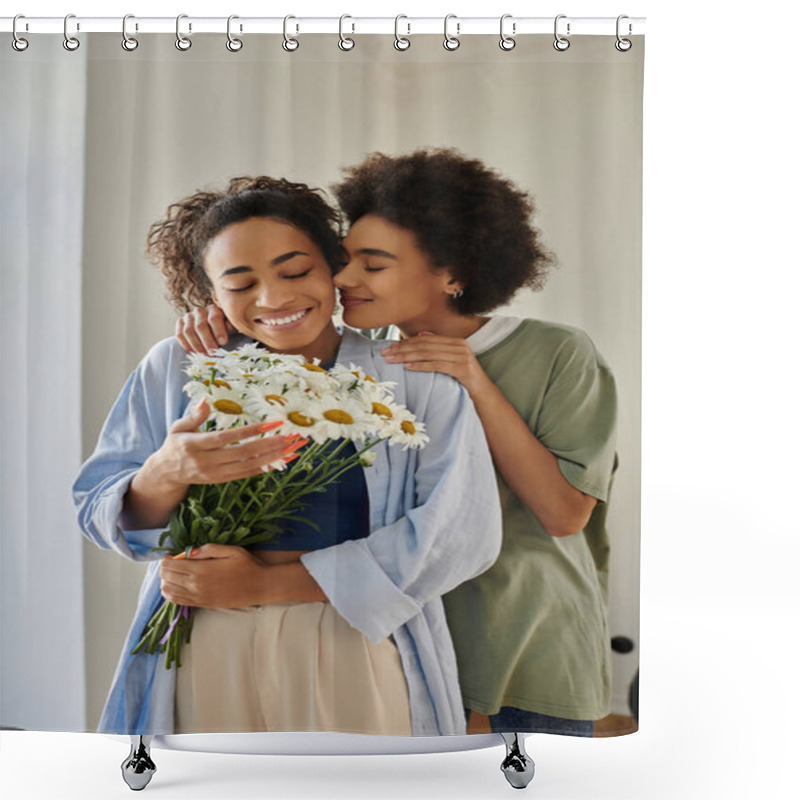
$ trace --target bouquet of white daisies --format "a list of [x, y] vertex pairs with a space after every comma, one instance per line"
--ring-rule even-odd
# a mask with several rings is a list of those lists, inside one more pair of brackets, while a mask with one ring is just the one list
[[[206, 543], [246, 546], [277, 540], [288, 522], [305, 520], [300, 516], [308, 494], [322, 491], [355, 465], [370, 466], [375, 456], [368, 451], [381, 441], [418, 449], [428, 442], [423, 427], [405, 407], [394, 402], [390, 382], [379, 382], [356, 366], [336, 365], [328, 370], [299, 356], [275, 354], [251, 344], [232, 351], [217, 350], [214, 355], [192, 354], [184, 390], [196, 403], [206, 397], [211, 413], [204, 427], [208, 430], [221, 430], [257, 423], [282, 423], [278, 429], [264, 435], [297, 435], [308, 443], [300, 451], [268, 466], [262, 475], [225, 483], [191, 486], [187, 496], [170, 518], [169, 526], [154, 549], [179, 557]], [[190, 639], [193, 608], [165, 601], [153, 615], [133, 652], [166, 653], [165, 666], [180, 665], [180, 645]], [[349, 456], [344, 450], [352, 442]]]

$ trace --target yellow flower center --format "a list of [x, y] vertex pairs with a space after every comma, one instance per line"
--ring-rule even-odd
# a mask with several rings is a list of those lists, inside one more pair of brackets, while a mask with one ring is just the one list
[[225, 414], [238, 415], [243, 413], [243, 409], [237, 402], [227, 399], [220, 399], [213, 402], [213, 407], [220, 412]]
[[325, 369], [317, 365], [310, 363], [306, 363], [302, 365], [307, 371], [326, 373]]
[[[365, 381], [371, 382], [375, 383], [375, 379], [369, 375], [365, 374], [364, 373], [363, 377]], [[358, 378], [359, 377], [360, 377], [359, 373], [356, 371], [352, 371], [352, 374]]]
[[404, 420], [400, 426], [403, 432], [409, 435], [413, 435], [416, 433], [416, 429], [412, 422], [408, 421], [409, 420]]
[[[212, 384], [216, 387], [223, 387], [228, 389], [232, 389], [229, 383], [223, 380], [219, 379], [215, 379]], [[206, 386], [210, 386], [210, 380], [205, 380], [201, 383]]]
[[340, 409], [332, 409], [324, 412], [323, 416], [328, 420], [335, 423], [348, 425], [353, 424], [354, 420], [350, 414]]
[[270, 404], [286, 405], [289, 402], [286, 398], [280, 395], [272, 394], [264, 395], [264, 399]]
[[288, 419], [294, 424], [301, 427], [311, 427], [316, 421], [316, 419], [305, 416], [299, 412], [295, 411], [288, 414]]
[[385, 405], [381, 403], [377, 402], [372, 402], [372, 413], [373, 413], [386, 419], [391, 419], [393, 415], [390, 409]]

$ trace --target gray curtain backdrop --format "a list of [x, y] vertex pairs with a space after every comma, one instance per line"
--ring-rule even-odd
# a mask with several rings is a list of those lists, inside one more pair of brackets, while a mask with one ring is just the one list
[[[77, 54], [64, 52], [56, 35], [18, 55], [3, 36], [3, 295], [4, 361], [8, 341], [18, 342], [27, 365], [40, 347], [50, 352], [42, 316], [57, 310], [70, 318], [69, 333], [58, 345], [79, 383], [68, 401], [77, 405], [62, 443], [41, 445], [34, 432], [23, 441], [10, 412], [17, 409], [16, 381], [3, 380], [3, 488], [3, 724], [44, 729], [92, 729], [96, 723], [135, 604], [142, 568], [81, 542], [72, 516], [61, 507], [57, 522], [25, 514], [43, 494], [64, 496], [70, 480], [39, 471], [55, 456], [68, 474], [92, 451], [101, 425], [130, 371], [154, 342], [172, 333], [175, 316], [163, 297], [161, 277], [143, 258], [146, 230], [178, 198], [236, 175], [271, 174], [324, 187], [338, 178], [342, 168], [377, 150], [396, 155], [423, 146], [449, 146], [483, 160], [536, 196], [538, 225], [560, 264], [542, 293], [521, 292], [504, 312], [567, 323], [586, 329], [613, 368], [620, 389], [620, 463], [608, 519], [612, 538], [611, 633], [631, 637], [638, 647], [631, 655], [616, 656], [614, 710], [626, 714], [627, 689], [638, 665], [641, 329], [641, 125], [644, 40], [636, 36], [631, 52], [617, 52], [613, 37], [574, 37], [568, 52], [555, 52], [551, 36], [520, 36], [514, 51], [501, 52], [496, 35], [464, 37], [458, 51], [445, 52], [440, 36], [416, 36], [405, 53], [394, 50], [391, 36], [357, 36], [353, 51], [339, 51], [337, 35], [307, 35], [295, 53], [285, 53], [279, 36], [248, 36], [239, 54], [226, 51], [224, 36], [196, 36], [189, 52], [177, 52], [172, 34], [147, 35], [133, 54], [122, 51], [118, 34], [89, 34]], [[68, 647], [61, 690], [54, 690], [45, 717], [35, 696], [23, 691], [18, 703], [7, 700], [19, 686], [40, 687], [40, 676], [23, 670], [58, 626], [42, 609], [58, 608], [62, 638], [81, 642], [85, 626], [86, 654]], [[73, 152], [57, 151], [42, 133], [60, 102], [67, 102], [68, 119], [54, 123], [79, 134]], [[46, 374], [27, 378], [31, 394], [48, 388]], [[34, 284], [24, 289], [21, 276], [60, 293], [55, 302]], [[35, 638], [26, 619], [32, 598], [38, 617]], [[22, 450], [29, 461], [22, 476], [15, 474]], [[63, 560], [52, 557], [58, 545], [72, 554]], [[20, 242], [21, 229], [36, 243], [35, 249]], [[35, 91], [17, 91], [36, 75]], [[6, 515], [7, 499], [20, 513]], [[40, 421], [28, 415], [26, 432]], [[51, 210], [54, 190], [62, 204]], [[31, 309], [26, 323], [19, 305]], [[80, 429], [80, 452], [73, 439]]]

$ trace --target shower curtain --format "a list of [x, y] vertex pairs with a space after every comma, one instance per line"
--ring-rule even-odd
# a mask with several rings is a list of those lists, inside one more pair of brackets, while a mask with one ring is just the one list
[[[121, 48], [119, 34], [83, 35], [79, 49], [68, 52], [59, 36], [36, 37], [24, 52], [14, 51], [9, 34], [2, 37], [2, 413], [2, 726], [30, 730], [96, 731], [136, 607], [146, 566], [96, 548], [82, 537], [69, 491], [129, 375], [155, 344], [173, 334], [176, 315], [165, 300], [161, 276], [148, 265], [144, 250], [148, 229], [172, 203], [202, 189], [220, 190], [232, 177], [268, 175], [327, 189], [343, 179], [344, 171], [379, 151], [394, 160], [418, 151], [447, 148], [478, 162], [535, 199], [534, 224], [555, 263], [542, 290], [523, 288], [490, 313], [583, 332], [616, 386], [613, 489], [611, 467], [594, 496], [602, 518], [594, 532], [574, 533], [589, 544], [606, 654], [597, 659], [608, 688], [601, 709], [590, 713], [594, 736], [626, 734], [637, 728], [640, 391], [641, 140], [643, 36], [628, 50], [615, 49], [613, 36], [579, 36], [563, 51], [546, 35], [525, 36], [511, 49], [498, 48], [498, 35], [470, 35], [455, 49], [442, 48], [442, 36], [410, 36], [411, 46], [400, 50], [387, 35], [355, 35], [352, 49], [340, 48], [337, 34], [300, 35], [298, 49], [286, 49], [281, 35], [244, 36], [241, 49], [227, 49], [224, 35], [195, 36], [189, 49], [176, 49], [174, 34], [147, 34], [134, 51]], [[550, 669], [559, 669], [559, 644], [584, 635], [576, 609], [565, 608], [560, 635], [541, 643], [551, 651]], [[458, 670], [483, 657], [461, 649]], [[522, 621], [538, 612], [524, 607], [514, 612]], [[530, 585], [530, 598], [541, 597], [542, 587]], [[501, 480], [501, 502], [510, 490]]]

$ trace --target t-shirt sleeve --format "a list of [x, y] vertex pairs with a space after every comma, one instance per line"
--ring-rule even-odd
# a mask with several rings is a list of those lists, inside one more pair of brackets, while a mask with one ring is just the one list
[[611, 480], [616, 463], [616, 439], [617, 393], [613, 375], [587, 335], [580, 331], [574, 331], [560, 346], [555, 356], [549, 381], [536, 419], [529, 422], [537, 437], [557, 458], [562, 474], [575, 488], [604, 502], [608, 499]]

